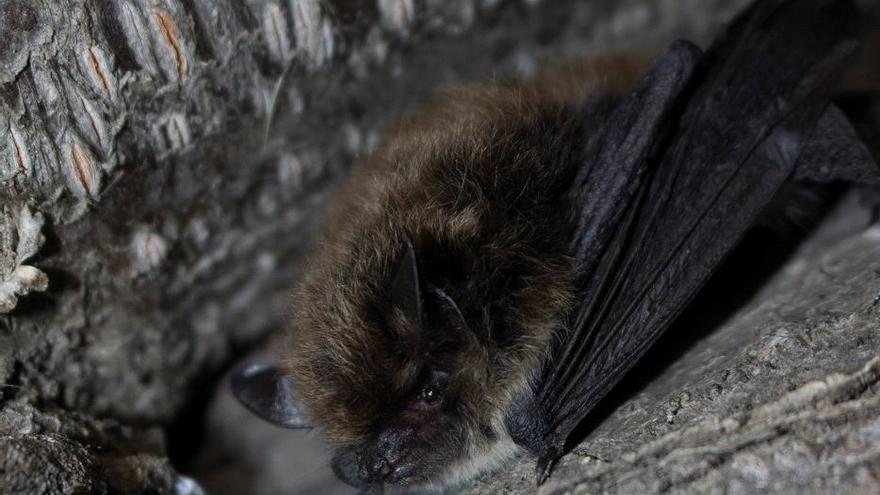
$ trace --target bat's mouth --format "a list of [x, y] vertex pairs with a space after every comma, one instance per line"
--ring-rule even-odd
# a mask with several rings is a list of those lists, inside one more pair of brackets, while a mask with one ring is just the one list
[[425, 478], [418, 473], [419, 463], [409, 458], [397, 459], [392, 462], [385, 459], [368, 459], [354, 451], [338, 451], [332, 462], [333, 469], [337, 477], [345, 483], [358, 488], [393, 487], [404, 487], [411, 488], [424, 482]]
[[412, 462], [399, 462], [389, 468], [388, 474], [384, 476], [383, 482], [388, 484], [397, 485], [408, 485], [414, 480], [416, 469], [416, 464]]

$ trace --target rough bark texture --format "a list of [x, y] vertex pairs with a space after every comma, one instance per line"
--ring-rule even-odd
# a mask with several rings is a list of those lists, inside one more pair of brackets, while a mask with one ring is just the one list
[[[439, 85], [500, 73], [528, 75], [543, 61], [634, 42], [662, 46], [675, 36], [705, 38], [746, 1], [551, 2], [499, 0], [5, 0], [0, 7], [0, 493], [200, 492], [199, 486], [179, 472], [193, 470], [212, 492], [281, 493], [324, 489], [326, 466], [314, 474], [290, 469], [302, 456], [322, 467], [321, 457], [295, 437], [252, 423], [221, 393], [210, 408], [206, 445], [193, 462], [201, 416], [224, 368], [279, 326], [285, 292], [295, 281], [298, 256], [318, 217], [328, 187], [346, 175], [349, 165], [374, 145], [382, 124]], [[592, 431], [577, 453], [567, 458], [546, 490], [627, 490], [635, 482], [655, 491], [776, 488], [878, 486], [876, 388], [877, 306], [880, 235], [875, 229], [823, 243], [762, 292], [755, 306], [696, 344]], [[481, 481], [477, 489], [532, 491], [529, 463]]]

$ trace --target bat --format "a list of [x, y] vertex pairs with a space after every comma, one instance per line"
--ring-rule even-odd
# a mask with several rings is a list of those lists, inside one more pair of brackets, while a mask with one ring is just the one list
[[786, 184], [796, 181], [877, 181], [878, 168], [842, 113], [829, 102], [838, 77], [857, 45], [854, 9], [847, 0], [763, 0], [739, 15], [704, 53], [687, 41], [678, 41], [644, 73], [633, 57], [606, 57], [524, 81], [488, 81], [441, 92], [391, 126], [374, 155], [358, 166], [334, 198], [292, 301], [286, 344], [278, 364], [248, 364], [232, 372], [231, 389], [245, 406], [276, 425], [292, 428], [319, 427], [335, 447], [333, 470], [344, 481], [368, 491], [449, 491], [524, 451], [535, 457], [538, 483], [542, 483], [572, 440], [573, 431], [673, 322]]

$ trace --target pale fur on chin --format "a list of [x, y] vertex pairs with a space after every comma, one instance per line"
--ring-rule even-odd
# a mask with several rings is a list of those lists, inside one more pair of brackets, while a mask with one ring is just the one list
[[507, 430], [503, 413], [496, 416], [492, 426], [497, 436], [495, 440], [487, 444], [476, 446], [474, 442], [468, 442], [471, 446], [462, 459], [449, 465], [438, 479], [427, 483], [405, 487], [386, 487], [383, 493], [398, 494], [423, 494], [427, 495], [455, 493], [479, 477], [497, 471], [505, 466], [516, 457], [525, 452], [523, 448], [515, 444]]
[[456, 492], [480, 476], [494, 472], [503, 467], [520, 454], [524, 452], [522, 448], [515, 444], [509, 434], [506, 434], [475, 455], [470, 455], [449, 466], [440, 480], [414, 486], [404, 487], [387, 487], [382, 493], [395, 494], [444, 494]]
[[444, 480], [437, 485], [438, 491], [453, 489], [472, 481], [478, 477], [495, 471], [503, 467], [515, 457], [523, 452], [522, 448], [515, 444], [509, 434], [505, 432], [503, 436], [494, 442], [484, 451], [469, 457], [451, 466]]

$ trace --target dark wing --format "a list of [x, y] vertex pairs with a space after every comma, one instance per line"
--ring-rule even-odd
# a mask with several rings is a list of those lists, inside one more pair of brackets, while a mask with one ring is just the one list
[[[622, 219], [628, 213], [626, 206], [638, 192], [650, 171], [649, 160], [656, 155], [664, 140], [671, 130], [686, 88], [695, 71], [700, 51], [687, 42], [676, 42], [667, 54], [651, 68], [632, 93], [616, 106], [608, 118], [603, 133], [587, 144], [583, 152], [584, 164], [577, 175], [573, 190], [577, 192], [574, 199], [581, 207], [579, 218], [576, 254], [579, 260], [601, 260], [603, 244], [609, 243]], [[549, 392], [556, 384], [549, 380], [555, 372], [571, 361], [579, 335], [575, 330], [564, 335], [555, 343], [540, 381], [528, 392], [514, 401], [506, 417], [508, 429], [515, 442], [538, 455], [544, 455], [550, 446], [551, 438], [549, 409], [541, 401], [547, 401]], [[594, 269], [584, 263], [584, 272]]]
[[[738, 18], [710, 48], [695, 75], [687, 77], [691, 51], [679, 45], [653, 68], [637, 90], [614, 109], [607, 134], [585, 146], [583, 167], [572, 197], [581, 212], [576, 251], [581, 268], [578, 281], [583, 302], [571, 315], [531, 396], [521, 398], [507, 418], [515, 440], [539, 455], [539, 482], [543, 480], [551, 463], [562, 454], [568, 436], [674, 320], [753, 223], [783, 183], [789, 179], [828, 102], [836, 78], [855, 47], [852, 7], [847, 2], [828, 0], [766, 0], [757, 3]], [[670, 77], [669, 64], [682, 66], [680, 78]], [[643, 95], [662, 95], [663, 83], [668, 91], [666, 97], [652, 98]], [[634, 125], [618, 129], [620, 122]]]

